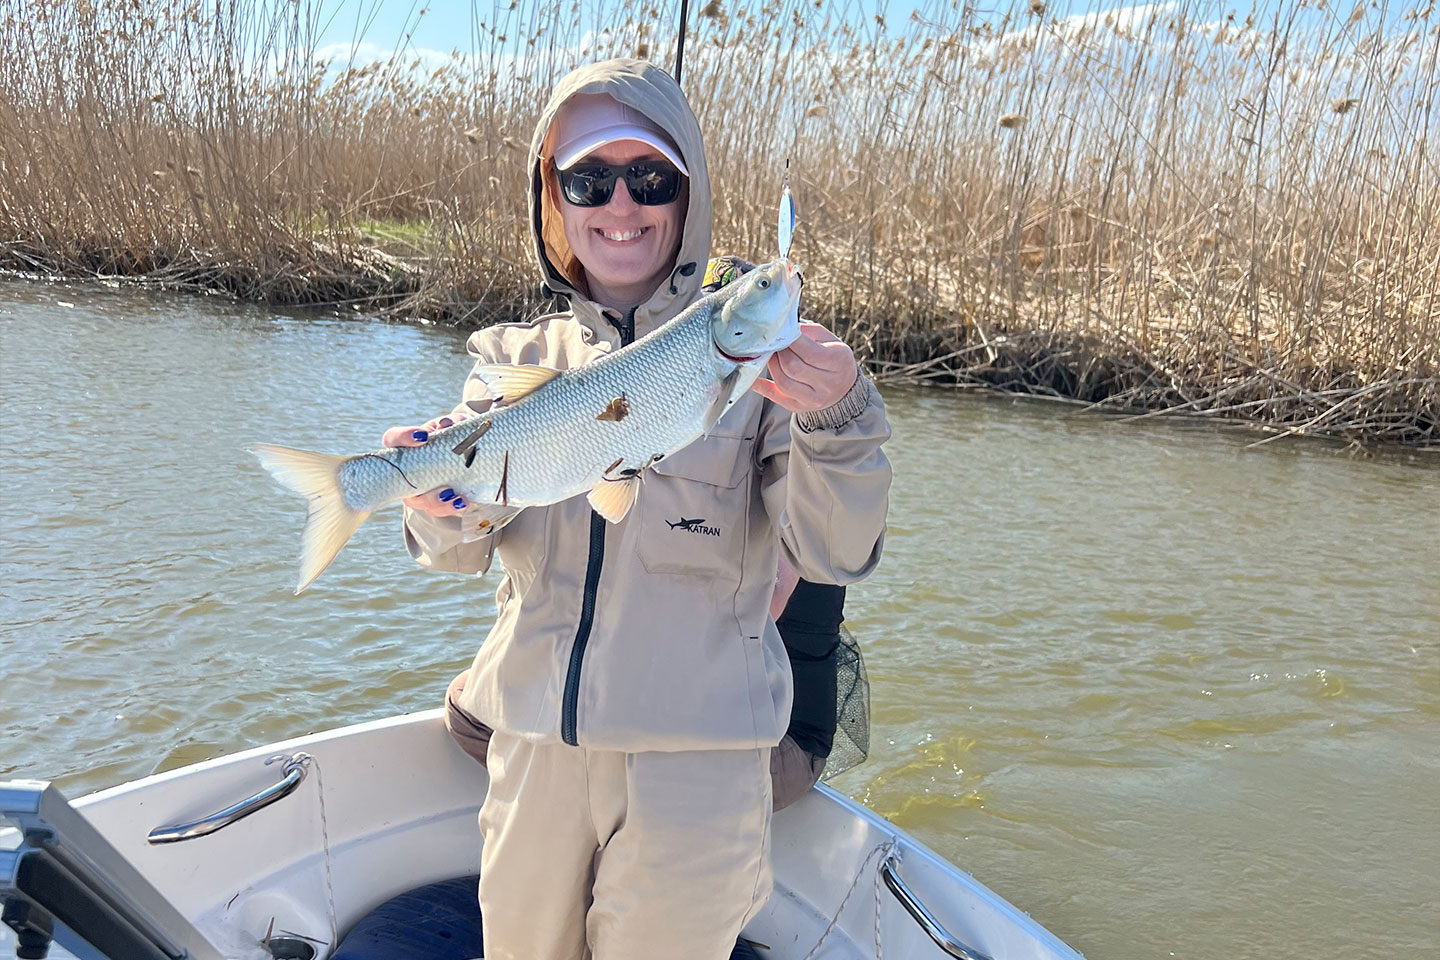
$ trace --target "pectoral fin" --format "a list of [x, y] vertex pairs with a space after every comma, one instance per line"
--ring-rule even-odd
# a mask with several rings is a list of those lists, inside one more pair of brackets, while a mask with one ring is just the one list
[[540, 365], [490, 364], [477, 366], [471, 374], [482, 381], [492, 396], [503, 399], [505, 403], [512, 403], [531, 393], [560, 375], [561, 371]]
[[594, 510], [609, 522], [617, 523], [624, 519], [636, 500], [642, 482], [638, 475], [622, 480], [603, 480], [593, 487], [587, 498]]
[[740, 375], [740, 368], [736, 367], [722, 381], [719, 386], [717, 396], [706, 411], [702, 420], [702, 429], [703, 435], [707, 436], [729, 407], [731, 402], [733, 392]]

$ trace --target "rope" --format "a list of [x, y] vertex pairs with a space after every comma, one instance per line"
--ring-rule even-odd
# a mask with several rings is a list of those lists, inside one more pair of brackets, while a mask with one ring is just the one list
[[[875, 956], [876, 960], [883, 960], [883, 950], [881, 940], [881, 886], [882, 882], [881, 871], [877, 869], [874, 875], [874, 904], [875, 908], [873, 933], [874, 937]], [[892, 850], [894, 845], [893, 840], [891, 844]]]
[[[338, 945], [338, 923], [334, 892], [327, 817], [323, 784], [323, 778], [318, 760], [312, 755], [301, 751], [294, 754], [280, 754], [269, 757], [264, 761], [267, 766], [273, 763], [283, 761], [283, 770], [287, 775], [298, 767], [302, 772], [313, 766], [316, 777], [317, 794], [322, 832], [322, 850], [328, 911], [328, 917], [331, 937], [329, 944], [332, 950]], [[301, 933], [281, 930], [281, 934], [320, 944], [325, 942]], [[261, 943], [268, 947], [274, 930], [275, 919], [272, 915], [269, 929]]]
[[[892, 838], [873, 848], [862, 862], [849, 888], [841, 901], [829, 923], [814, 946], [802, 960], [811, 960], [828, 940], [831, 934], [837, 926], [847, 904], [857, 888], [871, 862], [877, 854], [887, 853], [896, 848], [897, 841]], [[880, 960], [879, 923], [880, 900], [878, 887], [879, 879], [879, 870], [875, 872], [876, 887], [875, 891], [876, 905], [875, 932], [877, 960]]]
[[333, 884], [333, 878], [328, 827], [322, 771], [319, 762], [313, 756], [301, 754], [307, 758], [316, 771], [317, 791], [322, 831], [322, 848], [329, 921], [330, 925], [332, 951], [338, 947], [338, 923]]

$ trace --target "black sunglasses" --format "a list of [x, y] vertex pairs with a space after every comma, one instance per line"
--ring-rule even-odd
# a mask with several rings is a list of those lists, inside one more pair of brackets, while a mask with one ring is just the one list
[[673, 202], [679, 194], [683, 175], [674, 165], [662, 160], [643, 160], [626, 165], [623, 170], [613, 165], [600, 162], [582, 162], [558, 173], [563, 196], [571, 204], [584, 207], [602, 206], [610, 201], [617, 178], [623, 177], [632, 199], [639, 205], [658, 206]]

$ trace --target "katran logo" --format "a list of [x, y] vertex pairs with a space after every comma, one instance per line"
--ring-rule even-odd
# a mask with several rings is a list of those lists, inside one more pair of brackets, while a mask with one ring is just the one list
[[705, 526], [705, 518], [687, 519], [683, 517], [675, 522], [665, 521], [672, 530], [678, 529], [695, 534], [720, 537], [721, 533], [719, 527]]

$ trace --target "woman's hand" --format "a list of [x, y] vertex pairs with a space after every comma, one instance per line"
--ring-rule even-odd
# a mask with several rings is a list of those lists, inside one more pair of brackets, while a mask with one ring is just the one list
[[769, 379], [757, 378], [752, 387], [754, 391], [795, 413], [805, 413], [823, 409], [839, 401], [855, 383], [859, 371], [852, 350], [821, 324], [801, 321], [801, 337], [789, 347], [773, 355], [768, 362]]
[[[451, 414], [434, 419], [421, 426], [395, 426], [385, 430], [381, 441], [383, 446], [392, 448], [421, 446], [428, 442], [431, 433], [451, 426], [467, 418], [463, 415]], [[435, 517], [457, 516], [468, 507], [467, 502], [450, 487], [439, 487], [421, 494], [403, 498], [402, 503], [411, 508]]]

